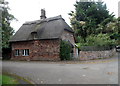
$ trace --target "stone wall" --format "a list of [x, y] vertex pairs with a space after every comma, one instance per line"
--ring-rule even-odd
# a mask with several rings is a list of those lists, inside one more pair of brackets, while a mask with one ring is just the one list
[[[55, 40], [36, 40], [32, 41], [20, 42], [16, 42], [12, 43], [12, 60], [60, 60], [59, 55], [60, 50], [59, 52], [60, 48], [60, 40], [58, 39]], [[29, 56], [23, 56], [21, 51], [19, 56], [15, 56], [15, 49], [19, 49], [20, 50], [25, 49], [29, 49]]]
[[114, 50], [116, 49], [113, 49], [111, 50], [98, 51], [80, 51], [79, 55], [79, 59], [82, 60], [88, 60], [95, 59], [108, 58], [114, 56], [116, 51]]

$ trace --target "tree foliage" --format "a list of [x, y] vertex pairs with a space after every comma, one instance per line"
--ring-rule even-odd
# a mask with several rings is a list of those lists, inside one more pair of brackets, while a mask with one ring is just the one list
[[110, 36], [110, 34], [103, 34], [101, 33], [97, 35], [93, 35], [93, 34], [89, 36], [85, 39], [88, 41], [85, 43], [84, 42], [80, 37], [79, 43], [77, 43], [79, 49], [81, 46], [114, 46], [115, 44], [115, 39], [111, 39]]
[[13, 28], [10, 26], [11, 21], [16, 18], [11, 14], [9, 12], [10, 8], [8, 6], [8, 2], [4, 1], [2, 2], [1, 3], [1, 7], [0, 7], [2, 10], [2, 48], [8, 48], [9, 46], [9, 42], [10, 36], [12, 36], [14, 32]]
[[97, 26], [99, 26], [97, 29], [98, 33], [117, 33], [115, 32], [119, 33], [119, 29], [120, 23], [118, 19], [116, 18], [108, 18], [106, 19], [101, 23]]
[[[106, 4], [105, 4], [102, 2], [93, 2], [95, 1], [90, 2], [86, 2], [76, 1], [76, 4], [74, 5], [75, 7], [75, 11], [71, 11], [71, 13], [69, 13], [72, 27], [73, 27], [75, 31], [75, 35], [77, 36], [81, 36], [84, 40], [86, 43], [86, 37], [92, 34], [99, 34], [96, 32], [98, 27], [99, 27], [98, 24], [101, 24], [106, 18], [105, 24], [106, 23], [108, 23], [114, 16], [113, 14], [109, 14], [109, 11], [107, 9]], [[108, 21], [107, 19], [108, 17], [109, 19]]]

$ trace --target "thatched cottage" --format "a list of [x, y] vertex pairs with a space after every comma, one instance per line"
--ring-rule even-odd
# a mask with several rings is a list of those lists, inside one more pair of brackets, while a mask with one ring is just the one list
[[60, 49], [60, 41], [63, 40], [69, 41], [72, 44], [73, 48], [73, 52], [75, 56], [75, 43], [73, 33], [74, 33], [72, 29], [70, 27], [61, 16], [58, 16], [50, 18], [46, 18], [45, 11], [43, 8], [41, 11], [41, 19], [39, 20], [24, 23], [20, 28], [10, 40], [10, 41], [12, 48], [12, 59], [17, 60], [60, 60], [60, 55], [59, 57]]

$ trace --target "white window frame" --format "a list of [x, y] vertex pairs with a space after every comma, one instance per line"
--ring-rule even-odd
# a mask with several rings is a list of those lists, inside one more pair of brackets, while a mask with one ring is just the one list
[[19, 56], [20, 54], [20, 50], [19, 49], [15, 49], [15, 56]]
[[22, 52], [22, 56], [29, 56], [29, 49], [23, 49]]

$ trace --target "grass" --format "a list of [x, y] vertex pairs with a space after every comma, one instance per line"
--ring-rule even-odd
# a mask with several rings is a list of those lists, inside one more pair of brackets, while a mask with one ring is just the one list
[[5, 84], [19, 84], [19, 82], [15, 79], [10, 76], [6, 75], [2, 74], [4, 75], [0, 75], [0, 85]]

